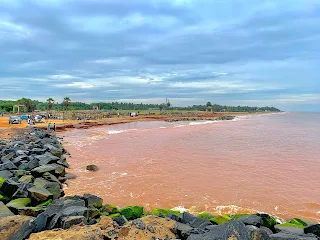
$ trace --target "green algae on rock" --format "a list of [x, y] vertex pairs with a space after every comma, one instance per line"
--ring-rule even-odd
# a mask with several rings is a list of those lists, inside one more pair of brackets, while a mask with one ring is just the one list
[[161, 217], [165, 217], [169, 214], [181, 215], [182, 214], [178, 211], [167, 209], [156, 208], [152, 210], [151, 213], [153, 215]]
[[224, 214], [226, 215], [220, 215], [210, 219], [210, 221], [215, 223], [219, 225], [221, 225], [233, 219], [228, 215]]
[[125, 207], [119, 210], [120, 214], [126, 217], [126, 219], [131, 220], [142, 217], [143, 213], [143, 207], [139, 206], [127, 206], [129, 207]]

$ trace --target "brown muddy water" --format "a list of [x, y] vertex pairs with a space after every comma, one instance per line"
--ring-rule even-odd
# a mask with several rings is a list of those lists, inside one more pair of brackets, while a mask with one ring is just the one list
[[[138, 122], [71, 131], [64, 134], [64, 145], [71, 155], [68, 161], [71, 167], [70, 172], [78, 175], [77, 179], [68, 181], [68, 186], [65, 190], [68, 195], [90, 193], [95, 194], [103, 198], [105, 202], [112, 203], [121, 207], [127, 205], [143, 205], [148, 210], [156, 207], [169, 208], [179, 207], [189, 209], [193, 212], [207, 211], [212, 213], [265, 212], [284, 218], [298, 217], [316, 222], [320, 222], [320, 114], [306, 113], [283, 113], [278, 114], [247, 116], [238, 118], [233, 121], [210, 122], [184, 122], [168, 123], [159, 121], [149, 122]], [[87, 164], [95, 164], [101, 169], [97, 172], [89, 172], [85, 170]]]

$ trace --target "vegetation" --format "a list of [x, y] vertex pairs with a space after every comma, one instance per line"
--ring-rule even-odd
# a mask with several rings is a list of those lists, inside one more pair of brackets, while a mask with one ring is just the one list
[[226, 106], [214, 104], [213, 106], [210, 101], [204, 105], [196, 105], [185, 107], [173, 107], [170, 102], [159, 104], [141, 104], [118, 102], [109, 102], [107, 103], [103, 102], [93, 103], [89, 104], [80, 102], [71, 102], [70, 97], [65, 97], [62, 103], [55, 103], [52, 98], [48, 98], [46, 102], [42, 102], [29, 99], [23, 98], [17, 101], [0, 101], [0, 112], [12, 112], [14, 105], [18, 104], [26, 106], [26, 111], [31, 112], [35, 110], [35, 109], [43, 111], [49, 110], [61, 110], [65, 109], [70, 110], [92, 110], [94, 106], [98, 106], [102, 110], [133, 110], [140, 111], [147, 110], [145, 111], [156, 110], [173, 110], [180, 111], [184, 110], [191, 111], [205, 111], [210, 110], [214, 112], [276, 112], [280, 112], [280, 110], [276, 108], [272, 107], [260, 107], [238, 106]]

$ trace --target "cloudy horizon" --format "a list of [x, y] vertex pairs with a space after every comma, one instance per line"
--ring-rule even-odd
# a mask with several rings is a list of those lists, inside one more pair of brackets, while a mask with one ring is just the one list
[[320, 55], [320, 0], [262, 0], [258, 2], [254, 0], [134, 0], [127, 1], [109, 0], [0, 0], [0, 48], [1, 52], [0, 65], [0, 99], [17, 99], [24, 97], [43, 101], [50, 97], [60, 102], [67, 95], [74, 101], [90, 102], [105, 101], [116, 101], [152, 103], [163, 103], [167, 97], [174, 106], [184, 106], [203, 103], [209, 102], [225, 105], [273, 106], [285, 111], [320, 111]]

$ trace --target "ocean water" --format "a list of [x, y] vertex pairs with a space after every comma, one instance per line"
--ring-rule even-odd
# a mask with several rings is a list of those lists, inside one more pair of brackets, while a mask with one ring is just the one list
[[[171, 208], [175, 207], [188, 209], [194, 213], [208, 211], [213, 213], [264, 212], [276, 215], [284, 219], [298, 217], [316, 222], [320, 222], [320, 113], [281, 113], [279, 114], [253, 115], [239, 117], [232, 121], [222, 121], [184, 122], [168, 123], [160, 121], [131, 123], [70, 131], [64, 134], [64, 144], [72, 157], [67, 159], [71, 166], [69, 172], [79, 175], [77, 179], [68, 181], [68, 187], [64, 190], [68, 194], [92, 193], [101, 197], [107, 202], [122, 206], [135, 204], [142, 205], [148, 210], [156, 207]], [[89, 172], [84, 169], [89, 164], [95, 164], [101, 169], [97, 172]]]

